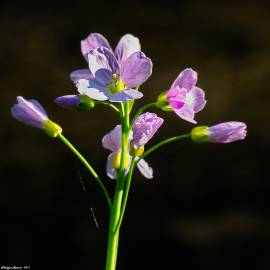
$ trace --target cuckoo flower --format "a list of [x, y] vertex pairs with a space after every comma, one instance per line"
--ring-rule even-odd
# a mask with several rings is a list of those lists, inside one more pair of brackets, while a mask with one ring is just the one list
[[[130, 34], [125, 34], [120, 40], [117, 45], [114, 53], [116, 58], [120, 63], [125, 61], [130, 55], [141, 50], [139, 39]], [[102, 35], [98, 33], [92, 33], [87, 36], [87, 38], [81, 41], [81, 51], [86, 61], [88, 62], [88, 54], [93, 50], [100, 47], [104, 47], [108, 49], [112, 52], [113, 51], [106, 38]], [[75, 82], [81, 79], [91, 79], [92, 75], [89, 69], [82, 69], [74, 71], [70, 75], [71, 79]]]
[[191, 137], [193, 141], [198, 142], [202, 142], [223, 143], [228, 143], [244, 139], [246, 136], [247, 131], [246, 130], [246, 124], [242, 122], [232, 121], [228, 122], [222, 123], [209, 127], [205, 126], [195, 127], [191, 132]]
[[[135, 122], [130, 135], [131, 150], [131, 154], [136, 156], [137, 161], [142, 154], [144, 145], [151, 139], [163, 122], [163, 119], [152, 113], [145, 113], [138, 117]], [[121, 144], [121, 126], [117, 125], [114, 129], [103, 137], [102, 141], [103, 147], [113, 152], [108, 156], [106, 170], [107, 174], [110, 178], [115, 179], [116, 177], [116, 169], [120, 168]], [[153, 178], [153, 170], [144, 159], [140, 159], [140, 161], [136, 164], [141, 173], [147, 178]], [[126, 171], [130, 170], [129, 169], [129, 164], [131, 158], [129, 154], [126, 161]]]
[[197, 123], [194, 119], [195, 114], [203, 109], [206, 103], [204, 91], [196, 86], [197, 78], [197, 72], [189, 68], [181, 72], [172, 85], [168, 91], [164, 92], [159, 96], [157, 104], [160, 107], [165, 110], [172, 110], [181, 118], [187, 121], [195, 124]]
[[49, 119], [46, 112], [39, 102], [35, 100], [27, 100], [20, 96], [18, 96], [17, 99], [18, 104], [13, 105], [11, 109], [11, 113], [13, 117], [27, 125], [33, 126], [44, 130], [49, 136], [53, 137], [57, 137], [58, 134], [61, 134], [62, 130], [62, 128], [58, 125]]
[[77, 86], [79, 93], [89, 96], [91, 98], [98, 100], [109, 100], [112, 102], [125, 102], [129, 100], [137, 99], [143, 97], [142, 93], [134, 89], [135, 87], [140, 85], [148, 79], [152, 72], [152, 63], [150, 59], [145, 56], [142, 52], [135, 52], [122, 62], [118, 61], [113, 53], [107, 47], [100, 47], [93, 50], [88, 54], [89, 66], [90, 70], [94, 77], [95, 78], [89, 80], [85, 79], [81, 79], [77, 81]]

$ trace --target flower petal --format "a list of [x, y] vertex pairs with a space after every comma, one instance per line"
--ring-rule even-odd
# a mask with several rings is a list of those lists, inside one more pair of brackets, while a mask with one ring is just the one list
[[195, 113], [196, 113], [202, 110], [204, 107], [206, 103], [205, 96], [205, 94], [203, 90], [197, 87], [194, 87], [187, 93], [185, 103], [192, 107]]
[[44, 122], [48, 120], [48, 118], [47, 114], [44, 109], [38, 101], [34, 100], [27, 100], [20, 96], [18, 96], [17, 99], [18, 104], [13, 105], [11, 109], [11, 113], [13, 117], [19, 121], [24, 123], [25, 124], [41, 128], [43, 127]]
[[190, 90], [196, 85], [197, 79], [197, 72], [191, 69], [192, 68], [188, 68], [184, 70], [183, 70], [176, 79], [172, 85], [171, 88], [175, 88], [173, 87], [178, 86], [181, 88], [184, 88], [189, 91]]
[[[119, 66], [117, 61], [115, 57], [112, 52], [108, 49], [104, 47], [101, 47], [94, 50], [93, 50], [88, 54], [89, 66], [91, 72], [94, 76], [96, 80], [103, 84], [105, 83], [106, 84], [110, 82], [112, 78], [112, 74], [118, 74]], [[107, 81], [103, 82], [106, 77]]]
[[135, 121], [133, 127], [132, 126], [133, 136], [132, 142], [136, 148], [140, 147], [145, 145], [153, 136], [157, 131], [162, 124], [164, 120], [153, 113], [146, 112], [138, 117]]
[[121, 135], [122, 137], [121, 126], [119, 125], [117, 125], [113, 130], [108, 133], [103, 137], [102, 142], [103, 147], [114, 152], [116, 152], [120, 150], [121, 148]]
[[130, 89], [126, 90], [120, 91], [114, 94], [108, 94], [108, 97], [111, 102], [126, 102], [130, 100], [138, 99], [144, 96], [143, 95], [143, 94], [137, 90], [133, 89]]
[[79, 93], [82, 94], [86, 95], [96, 100], [103, 101], [108, 99], [107, 95], [106, 94], [106, 88], [102, 85], [97, 82], [98, 81], [92, 80], [89, 81], [89, 80], [82, 79], [77, 81], [76, 86], [78, 90]]
[[105, 47], [111, 50], [112, 50], [106, 38], [102, 35], [98, 33], [92, 33], [88, 35], [87, 38], [81, 41], [81, 49], [82, 53], [86, 60], [87, 62], [88, 60], [88, 56], [87, 56], [90, 51], [99, 47]]
[[179, 86], [175, 86], [175, 87], [170, 89], [166, 94], [169, 105], [174, 109], [179, 109], [183, 107], [186, 99], [187, 91], [185, 88], [180, 88]]
[[193, 108], [186, 104], [184, 104], [184, 106], [178, 110], [173, 109], [175, 110], [174, 111], [178, 116], [184, 120], [185, 120], [194, 124], [198, 123], [194, 120], [194, 118], [195, 114]]
[[127, 88], [132, 88], [140, 85], [144, 83], [150, 76], [152, 72], [152, 64], [151, 60], [144, 55], [144, 53], [140, 52], [135, 52], [126, 59], [122, 64], [120, 72], [120, 79], [126, 84]]
[[72, 72], [71, 71], [70, 78], [71, 80], [76, 83], [79, 79], [88, 79], [88, 80], [93, 78], [93, 76], [90, 71], [89, 69], [78, 69], [80, 70], [76, 70]]
[[114, 179], [116, 179], [116, 171], [113, 166], [113, 161], [115, 153], [116, 152], [112, 152], [108, 157], [107, 159], [106, 166], [106, 172], [109, 178]]
[[125, 34], [120, 40], [115, 50], [115, 55], [118, 61], [121, 62], [125, 61], [130, 55], [141, 50], [141, 48], [140, 43], [138, 38], [130, 34]]
[[246, 136], [247, 131], [246, 130], [247, 127], [245, 123], [241, 122], [234, 121], [230, 121], [228, 122], [222, 123], [209, 127], [209, 139], [211, 142], [218, 143], [229, 143], [235, 141], [244, 139]]
[[144, 159], [142, 159], [137, 163], [137, 167], [144, 177], [148, 179], [152, 179], [153, 177], [153, 170]]
[[72, 107], [77, 108], [79, 106], [80, 102], [80, 97], [77, 95], [64, 95], [66, 96], [61, 96], [56, 98], [54, 101], [56, 104], [62, 107], [69, 108], [67, 107]]

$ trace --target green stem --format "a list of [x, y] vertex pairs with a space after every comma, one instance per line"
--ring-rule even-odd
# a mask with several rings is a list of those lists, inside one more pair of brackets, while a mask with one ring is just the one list
[[156, 106], [156, 102], [152, 103], [147, 104], [139, 109], [133, 118], [132, 122], [131, 123], [130, 127], [131, 129], [137, 117], [141, 115], [144, 111], [150, 107], [152, 107]]
[[177, 136], [166, 139], [158, 143], [150, 148], [146, 151], [144, 153], [136, 162], [137, 163], [143, 158], [144, 158], [154, 151], [162, 146], [173, 142], [181, 139], [190, 138], [191, 135], [189, 134], [184, 134]]
[[116, 266], [118, 249], [119, 239], [119, 228], [115, 229], [119, 220], [121, 212], [121, 208], [124, 190], [125, 180], [126, 161], [128, 153], [129, 133], [129, 107], [128, 103], [120, 103], [119, 111], [122, 129], [121, 144], [121, 158], [120, 167], [117, 171], [116, 188], [112, 206], [111, 211], [109, 227], [108, 244], [107, 249], [106, 266], [105, 270], [115, 270]]
[[125, 189], [122, 201], [121, 211], [119, 219], [115, 228], [115, 232], [117, 232], [119, 230], [122, 223], [126, 207], [128, 197], [129, 193], [132, 176], [134, 168], [135, 162], [135, 157], [132, 157], [130, 168], [128, 173], [126, 182]]
[[101, 180], [95, 171], [92, 167], [88, 162], [80, 153], [62, 134], [58, 134], [58, 138], [72, 151], [85, 166], [95, 179], [97, 183], [98, 183], [104, 194], [106, 198], [109, 207], [111, 210], [112, 204], [108, 191]]

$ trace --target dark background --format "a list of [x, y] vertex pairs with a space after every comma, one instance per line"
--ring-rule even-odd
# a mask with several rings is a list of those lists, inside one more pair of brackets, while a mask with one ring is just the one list
[[[118, 123], [118, 119], [109, 108], [97, 107], [89, 114], [58, 108], [52, 100], [60, 95], [76, 93], [76, 89], [69, 80], [69, 72], [87, 66], [80, 52], [80, 40], [92, 32], [99, 32], [106, 36], [113, 47], [124, 33], [132, 33], [140, 38], [143, 50], [154, 62], [153, 75], [142, 88], [145, 98], [137, 102], [137, 106], [154, 101], [158, 94], [169, 87], [180, 71], [187, 67], [191, 67], [200, 73], [198, 85], [205, 90], [208, 103], [204, 110], [197, 115], [198, 124], [208, 125], [231, 120], [245, 121], [248, 126], [247, 140], [226, 145], [196, 145], [189, 141], [179, 142], [161, 149], [147, 159], [154, 169], [155, 176], [154, 180], [146, 180], [136, 171], [121, 235], [118, 268], [131, 270], [136, 269], [270, 269], [270, 227], [269, 210], [270, 202], [269, 163], [270, 45], [270, 5], [261, 1], [181, 1], [177, 3], [149, 1], [124, 2], [114, 1], [108, 3], [102, 0], [93, 2], [80, 0], [76, 2], [1, 1], [0, 10], [0, 52], [1, 122], [0, 239], [0, 265], [17, 266], [30, 265], [32, 269], [104, 269], [106, 250], [108, 210], [100, 190], [76, 159], [59, 141], [51, 139], [37, 129], [27, 127], [15, 121], [10, 115], [9, 110], [18, 95], [39, 100], [46, 109], [50, 117], [62, 126], [65, 134], [89, 159], [103, 178], [109, 190], [113, 192], [114, 182], [105, 177], [105, 162], [108, 152], [101, 147], [101, 137]], [[172, 113], [152, 110], [167, 120], [150, 144], [155, 143], [164, 138], [189, 131], [193, 125], [183, 121]], [[90, 209], [92, 207], [100, 228], [96, 228]], [[87, 191], [83, 190], [80, 179], [84, 181]]]

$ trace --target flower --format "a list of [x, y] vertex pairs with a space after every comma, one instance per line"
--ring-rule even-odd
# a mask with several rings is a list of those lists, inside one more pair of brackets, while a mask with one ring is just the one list
[[196, 86], [197, 78], [197, 73], [189, 67], [181, 72], [172, 85], [169, 90], [162, 93], [158, 96], [157, 106], [165, 110], [169, 110], [169, 111], [173, 110], [179, 117], [187, 121], [195, 124], [197, 123], [194, 119], [195, 114], [203, 109], [206, 103], [205, 94], [203, 90]]
[[80, 110], [87, 111], [91, 110], [95, 105], [95, 104], [94, 100], [84, 95], [66, 95], [58, 97], [53, 101], [56, 103], [56, 104], [62, 107], [67, 108], [72, 107], [70, 108], [75, 108]]
[[81, 42], [81, 49], [84, 56], [88, 63], [90, 71], [85, 69], [81, 70], [77, 70], [71, 73], [71, 78], [75, 83], [80, 94], [88, 95], [91, 98], [102, 101], [109, 100], [112, 102], [125, 102], [129, 100], [137, 99], [143, 97], [142, 93], [134, 89], [142, 84], [148, 79], [152, 72], [152, 61], [140, 51], [139, 39], [130, 34], [124, 35], [120, 40], [114, 52], [112, 50], [107, 40], [102, 35], [95, 33], [89, 35], [86, 39]]
[[[129, 141], [131, 145], [131, 155], [136, 156], [137, 161], [142, 154], [145, 144], [151, 139], [163, 122], [163, 119], [152, 113], [145, 113], [137, 118], [133, 126], [132, 131], [129, 136]], [[106, 168], [107, 174], [110, 178], [115, 179], [116, 177], [116, 169], [120, 168], [121, 150], [121, 126], [117, 125], [114, 129], [103, 137], [102, 142], [103, 147], [113, 152], [108, 156]], [[153, 178], [153, 170], [144, 159], [140, 159], [140, 160], [137, 164], [137, 166], [140, 171], [145, 177], [149, 179]], [[125, 164], [126, 172], [128, 172], [131, 158], [130, 154], [126, 157]]]
[[[120, 40], [117, 45], [115, 51], [115, 56], [118, 61], [122, 62], [128, 58], [132, 53], [136, 52], [141, 51], [140, 43], [138, 38], [130, 34], [125, 34]], [[81, 41], [81, 51], [86, 61], [88, 62], [88, 54], [93, 50], [100, 47], [104, 47], [108, 49], [113, 52], [112, 48], [106, 38], [102, 35], [98, 33], [91, 33], [85, 39]], [[71, 80], [76, 83], [79, 79], [92, 79], [93, 77], [89, 69], [80, 69], [72, 72], [70, 75]]]
[[27, 100], [20, 96], [18, 96], [17, 99], [18, 104], [13, 105], [11, 108], [11, 113], [13, 117], [19, 121], [24, 123], [24, 124], [36, 127], [44, 130], [49, 136], [53, 137], [57, 137], [57, 135], [62, 133], [62, 129], [60, 126], [49, 119], [46, 112], [39, 102], [35, 100]]
[[233, 142], [239, 140], [243, 140], [246, 136], [247, 132], [246, 129], [247, 127], [245, 123], [241, 122], [234, 121], [231, 121], [222, 123], [209, 127], [205, 126], [195, 127], [191, 132], [191, 137], [194, 142], [202, 142], [223, 143], [228, 143]]

